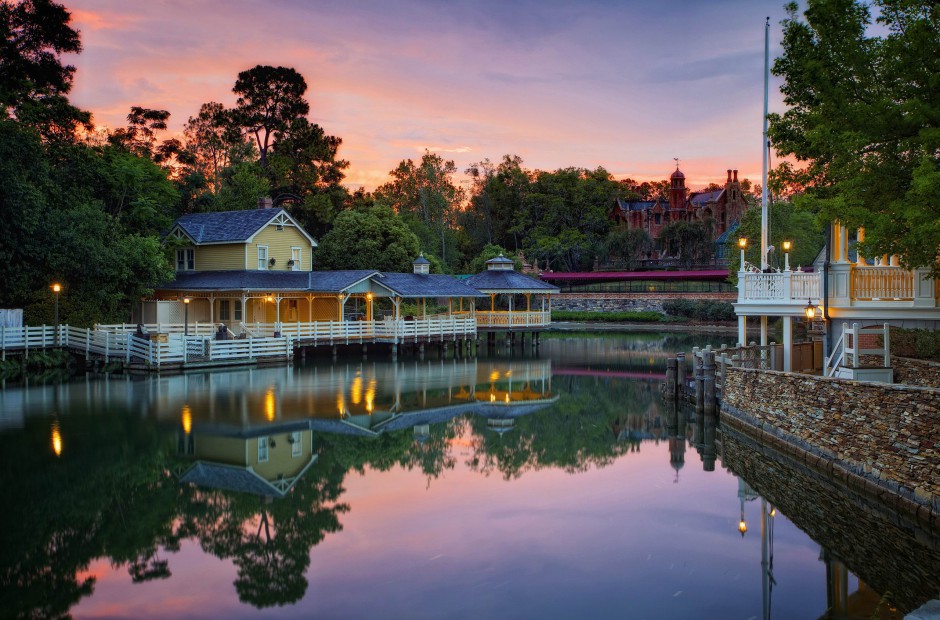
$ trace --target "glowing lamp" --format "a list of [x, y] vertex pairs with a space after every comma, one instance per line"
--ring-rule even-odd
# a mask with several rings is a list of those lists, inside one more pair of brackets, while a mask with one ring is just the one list
[[744, 519], [742, 518], [739, 522], [738, 526], [738, 530], [743, 538], [747, 530], [747, 525]]
[[808, 305], [803, 309], [807, 320], [811, 321], [815, 318], [816, 308], [812, 303], [811, 300], [808, 300]]
[[743, 250], [747, 247], [747, 243], [748, 241], [746, 237], [740, 237], [738, 240], [738, 244], [739, 248]]

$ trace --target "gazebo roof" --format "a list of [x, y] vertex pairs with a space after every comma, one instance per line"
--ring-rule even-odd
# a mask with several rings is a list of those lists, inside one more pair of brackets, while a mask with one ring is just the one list
[[542, 280], [511, 270], [488, 270], [472, 276], [466, 280], [466, 284], [484, 293], [536, 293], [549, 294], [559, 292], [559, 288]]
[[440, 297], [484, 297], [486, 295], [449, 275], [441, 274], [387, 273], [382, 273], [375, 276], [374, 281], [402, 297], [409, 298]]

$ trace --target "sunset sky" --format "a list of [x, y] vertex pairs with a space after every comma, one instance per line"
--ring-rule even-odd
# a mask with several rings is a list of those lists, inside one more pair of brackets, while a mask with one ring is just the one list
[[[617, 178], [666, 179], [677, 157], [693, 188], [724, 179], [728, 167], [759, 183], [764, 19], [771, 17], [771, 56], [778, 54], [783, 0], [684, 0], [639, 1], [477, 0], [472, 2], [433, 0], [147, 0], [60, 0], [72, 11], [73, 25], [80, 30], [84, 52], [66, 59], [78, 68], [71, 100], [93, 113], [97, 125], [122, 126], [130, 105], [170, 110], [174, 133], [208, 100], [233, 105], [232, 87], [238, 72], [260, 64], [291, 66], [307, 78], [312, 120], [343, 140], [340, 156], [350, 162], [346, 185], [374, 189], [403, 158], [419, 158], [426, 148], [453, 159], [461, 171], [473, 162], [517, 153], [529, 169], [603, 166]], [[771, 111], [783, 109], [776, 84], [771, 82]]]

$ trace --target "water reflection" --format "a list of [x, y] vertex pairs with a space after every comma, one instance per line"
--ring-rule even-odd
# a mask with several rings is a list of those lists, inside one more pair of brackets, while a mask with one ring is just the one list
[[[662, 402], [655, 377], [658, 340], [642, 339], [545, 340], [550, 355], [538, 358], [339, 363], [139, 379], [110, 379], [0, 392], [2, 488], [14, 501], [0, 512], [0, 610], [13, 617], [64, 615], [101, 596], [102, 584], [117, 573], [127, 584], [172, 585], [188, 567], [187, 546], [224, 561], [239, 601], [258, 609], [303, 603], [307, 612], [336, 585], [333, 574], [366, 576], [374, 559], [396, 541], [392, 505], [403, 513], [398, 525], [418, 520], [429, 530], [455, 527], [446, 544], [455, 547], [479, 525], [465, 511], [483, 504], [486, 535], [505, 530], [512, 534], [492, 544], [514, 550], [493, 560], [493, 571], [504, 565], [523, 591], [545, 582], [565, 583], [582, 571], [590, 584], [574, 593], [603, 617], [631, 615], [615, 605], [625, 597], [613, 594], [607, 608], [596, 602], [598, 579], [640, 583], [630, 597], [636, 615], [651, 617], [747, 617], [753, 615], [802, 616], [856, 604], [849, 571], [905, 609], [939, 586], [938, 538], [897, 520], [888, 509], [874, 509], [844, 490], [809, 480], [799, 468], [721, 429], [716, 418]], [[776, 584], [802, 583], [804, 571], [774, 570], [774, 529], [789, 518], [821, 545], [820, 599], [774, 600]], [[379, 474], [417, 475], [422, 487], [466, 499], [465, 503], [430, 509], [427, 497], [389, 485]], [[409, 578], [412, 589], [428, 581], [441, 610], [457, 576], [435, 569]], [[502, 504], [487, 505], [504, 483], [529, 494], [518, 509], [526, 519], [509, 522]], [[357, 551], [353, 543], [361, 533], [336, 534], [372, 510], [383, 531]], [[569, 537], [581, 540], [559, 565], [563, 580], [554, 582], [542, 556]], [[473, 597], [495, 606], [473, 610], [474, 617], [518, 602], [514, 595]], [[699, 557], [705, 566], [682, 587], [673, 565], [693, 565]], [[554, 496], [572, 479], [588, 493], [577, 500]], [[676, 555], [661, 565], [634, 557], [648, 540], [649, 554]], [[753, 588], [734, 577], [741, 565], [761, 573]], [[591, 539], [609, 541], [610, 555], [583, 552]], [[548, 615], [565, 615], [546, 592], [525, 600], [546, 602]], [[389, 502], [378, 509], [363, 500], [363, 486]], [[215, 592], [220, 615], [232, 613], [231, 596]], [[705, 608], [699, 603], [713, 593], [732, 607]], [[374, 599], [391, 606], [390, 594], [373, 579]], [[547, 534], [527, 519], [551, 512]], [[521, 552], [534, 553], [527, 580], [519, 565]], [[360, 616], [376, 615], [383, 609], [358, 607]], [[659, 600], [647, 593], [657, 588], [669, 589]], [[813, 544], [801, 534], [796, 547]], [[389, 607], [393, 616], [412, 608]], [[402, 535], [402, 545], [421, 545]], [[522, 536], [532, 544], [512, 546]]]

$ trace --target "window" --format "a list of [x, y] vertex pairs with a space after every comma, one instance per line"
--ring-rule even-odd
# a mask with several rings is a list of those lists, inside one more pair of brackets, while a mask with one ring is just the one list
[[230, 311], [231, 305], [229, 300], [220, 300], [219, 305], [219, 317], [220, 321], [229, 321], [231, 317], [230, 316]]
[[275, 230], [279, 232], [283, 231], [284, 229], [284, 228], [283, 224], [276, 224], [275, 226]]
[[654, 223], [657, 225], [661, 224], [662, 222], [661, 214], [657, 213], [654, 216]]
[[268, 437], [258, 437], [258, 462], [263, 463], [268, 461]]
[[297, 457], [301, 456], [302, 450], [302, 439], [301, 432], [297, 431], [291, 433], [290, 437], [291, 447], [291, 451], [292, 457]]
[[258, 258], [258, 264], [257, 268], [260, 270], [268, 270], [268, 246], [257, 246]]
[[234, 300], [234, 320], [238, 322], [243, 321], [242, 314], [242, 305], [240, 300]]
[[301, 269], [302, 249], [299, 247], [291, 247], [291, 263], [292, 261], [291, 269], [294, 271], [298, 271]]
[[195, 269], [195, 252], [194, 248], [185, 248], [183, 249], [178, 249], [176, 255], [176, 263], [177, 261], [176, 270], [179, 271], [190, 271]]

